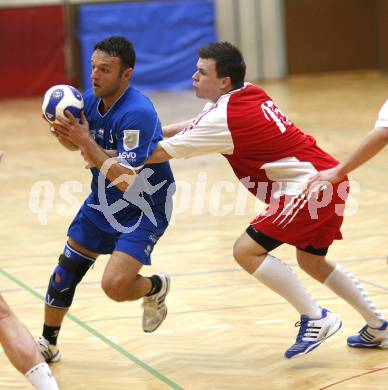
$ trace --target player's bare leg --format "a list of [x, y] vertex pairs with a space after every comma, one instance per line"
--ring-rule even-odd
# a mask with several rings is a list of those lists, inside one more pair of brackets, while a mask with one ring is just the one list
[[0, 294], [0, 342], [8, 358], [15, 368], [24, 375], [37, 390], [57, 390], [58, 387], [47, 364], [44, 361], [30, 333], [27, 329], [13, 313]]
[[46, 303], [45, 307], [44, 318], [44, 323], [49, 326], [58, 326], [60, 327], [63, 321], [65, 316], [67, 313], [69, 309], [68, 308], [64, 309], [56, 308], [49, 306]]
[[38, 363], [43, 361], [28, 330], [25, 327], [12, 312], [8, 305], [0, 295], [0, 341], [7, 356], [17, 370], [24, 374], [29, 368]]
[[136, 300], [147, 294], [151, 289], [151, 280], [140, 275], [139, 273], [143, 265], [131, 256], [121, 252], [115, 251], [110, 258], [104, 271], [101, 283], [102, 288], [108, 297], [117, 302]]
[[118, 302], [129, 301], [136, 300], [143, 297], [143, 330], [146, 332], [153, 332], [159, 327], [166, 317], [167, 313], [167, 307], [165, 303], [166, 295], [168, 294], [170, 286], [170, 277], [162, 273], [148, 277], [144, 277], [139, 274], [143, 264], [131, 256], [122, 252], [114, 251], [105, 269], [101, 283], [104, 291], [110, 298]]
[[297, 260], [300, 268], [314, 278], [322, 283], [324, 283], [327, 278], [334, 270], [335, 266], [327, 261], [325, 256], [322, 256], [309, 253], [302, 250], [297, 249]]

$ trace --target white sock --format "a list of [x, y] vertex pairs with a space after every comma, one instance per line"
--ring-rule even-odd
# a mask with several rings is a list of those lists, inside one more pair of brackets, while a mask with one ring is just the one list
[[317, 319], [321, 317], [322, 313], [322, 309], [312, 298], [290, 267], [271, 255], [267, 255], [262, 263], [252, 275], [272, 290], [288, 301], [300, 314], [304, 314], [312, 318]]
[[329, 288], [348, 303], [361, 314], [361, 315], [366, 321], [369, 326], [376, 328], [381, 326], [384, 322], [384, 316], [376, 307], [366, 293], [361, 284], [351, 273], [337, 264], [336, 267], [328, 277], [324, 283]]
[[38, 390], [59, 390], [57, 383], [47, 363], [39, 363], [39, 364], [30, 369], [25, 375], [28, 381]]

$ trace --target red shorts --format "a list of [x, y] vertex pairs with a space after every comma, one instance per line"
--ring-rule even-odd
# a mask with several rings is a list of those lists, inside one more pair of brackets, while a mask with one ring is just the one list
[[343, 238], [340, 230], [343, 220], [343, 215], [348, 189], [347, 182], [343, 182], [342, 189], [347, 188], [346, 192], [343, 189], [339, 197], [338, 190], [338, 185], [334, 185], [330, 197], [325, 200], [325, 190], [320, 193], [318, 199], [314, 199], [307, 202], [299, 196], [295, 197], [285, 196], [279, 198], [279, 202], [273, 202], [250, 223], [253, 229], [260, 232], [273, 239], [303, 249], [309, 246], [316, 248], [324, 248], [330, 246], [334, 240], [339, 240]]

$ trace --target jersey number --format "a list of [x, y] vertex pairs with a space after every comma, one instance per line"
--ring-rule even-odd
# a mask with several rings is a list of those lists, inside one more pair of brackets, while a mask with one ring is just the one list
[[261, 108], [265, 117], [268, 121], [273, 120], [283, 134], [286, 130], [286, 126], [291, 125], [291, 123], [287, 118], [277, 107], [271, 100], [267, 101], [261, 105]]

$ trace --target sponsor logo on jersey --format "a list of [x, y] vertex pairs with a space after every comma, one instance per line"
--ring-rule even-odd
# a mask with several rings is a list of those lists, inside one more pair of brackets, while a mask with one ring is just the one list
[[132, 160], [136, 159], [137, 155], [135, 152], [120, 152], [117, 157], [120, 159], [134, 159]]
[[131, 130], [125, 130], [123, 131], [124, 135], [123, 140], [123, 146], [126, 151], [132, 150], [138, 147], [139, 145], [139, 135], [140, 131], [139, 130], [135, 130], [129, 129]]

